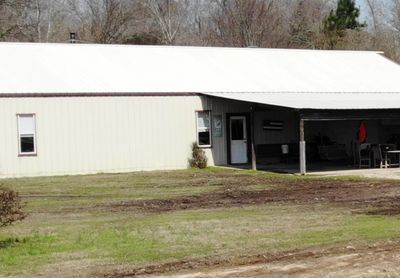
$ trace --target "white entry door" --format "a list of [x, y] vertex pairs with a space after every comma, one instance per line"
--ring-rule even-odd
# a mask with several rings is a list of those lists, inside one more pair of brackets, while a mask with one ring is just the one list
[[236, 116], [234, 117], [230, 117], [230, 134], [231, 156], [231, 164], [243, 164], [248, 163], [247, 133], [246, 122], [246, 116]]

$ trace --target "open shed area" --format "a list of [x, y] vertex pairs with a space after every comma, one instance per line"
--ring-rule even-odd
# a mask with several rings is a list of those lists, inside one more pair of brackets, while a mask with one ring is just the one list
[[[293, 116], [294, 112], [286, 111], [264, 112], [255, 112], [255, 127], [261, 135], [255, 135], [255, 140], [258, 169], [270, 170], [279, 172], [298, 173], [300, 165], [300, 133], [304, 135], [305, 147], [305, 159], [307, 166], [307, 171], [311, 173], [324, 171], [366, 169], [399, 168], [400, 128], [400, 110], [318, 110], [312, 111], [308, 110]], [[293, 121], [288, 120], [290, 115], [298, 120], [299, 126]]]

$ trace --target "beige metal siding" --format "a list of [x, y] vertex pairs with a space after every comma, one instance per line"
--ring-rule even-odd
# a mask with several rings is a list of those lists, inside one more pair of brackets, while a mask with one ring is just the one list
[[[190, 154], [190, 143], [196, 140], [196, 134], [195, 111], [203, 109], [201, 98], [197, 96], [180, 97], [93, 97], [85, 98], [81, 97], [63, 98], [13, 98], [0, 100], [1, 122], [0, 165], [0, 177], [19, 176], [28, 176], [95, 173], [100, 172], [117, 172], [168, 169], [179, 169], [187, 167], [187, 160]], [[37, 157], [18, 157], [17, 113], [35, 113], [37, 126]]]
[[[249, 113], [250, 109], [249, 103], [204, 96], [188, 96], [160, 97], [151, 96], [147, 97], [65, 97], [43, 98], [0, 98], [0, 108], [2, 112], [0, 123], [2, 128], [0, 150], [0, 177], [84, 174], [106, 172], [123, 172], [149, 170], [183, 169], [187, 167], [191, 143], [196, 141], [196, 110], [212, 110], [212, 116], [221, 114], [223, 121], [223, 131], [221, 137], [212, 136], [212, 148], [204, 148], [209, 160], [209, 165], [227, 165], [226, 113]], [[18, 157], [18, 143], [17, 114], [33, 113], [36, 115], [37, 143], [37, 156]]]

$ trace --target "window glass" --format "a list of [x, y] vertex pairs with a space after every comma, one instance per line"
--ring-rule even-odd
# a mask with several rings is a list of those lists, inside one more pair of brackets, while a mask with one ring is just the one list
[[211, 128], [210, 127], [210, 113], [208, 112], [198, 112], [198, 128], [203, 130]]
[[199, 139], [198, 137], [198, 144], [201, 146], [207, 146], [211, 145], [210, 138], [210, 132], [208, 131], [204, 131], [206, 132], [199, 132], [198, 135]]
[[36, 154], [36, 148], [35, 144], [36, 138], [36, 130], [35, 115], [31, 114], [25, 114], [21, 115], [18, 115], [18, 128], [19, 150], [19, 154]]
[[243, 140], [245, 139], [244, 128], [244, 123], [242, 119], [232, 119], [231, 122], [231, 139], [234, 140]]
[[35, 152], [34, 141], [34, 137], [21, 137], [20, 139], [21, 147], [20, 145], [21, 151], [21, 153], [33, 153]]
[[35, 132], [35, 127], [34, 116], [32, 115], [19, 115], [19, 133], [22, 134], [34, 134]]
[[198, 145], [201, 146], [211, 146], [211, 130], [210, 111], [200, 111], [202, 112], [197, 112], [197, 137]]

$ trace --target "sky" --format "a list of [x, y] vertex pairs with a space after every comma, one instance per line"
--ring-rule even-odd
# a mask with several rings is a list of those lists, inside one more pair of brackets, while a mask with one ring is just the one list
[[366, 0], [356, 0], [357, 4], [360, 8], [361, 12], [361, 18], [364, 20], [366, 20], [368, 16], [368, 10], [367, 5], [365, 1]]
[[[390, 22], [390, 21], [392, 17], [392, 8], [393, 0], [374, 0], [375, 5], [379, 5], [378, 9], [378, 16], [382, 17], [383, 21], [385, 21]], [[367, 0], [356, 0], [356, 2], [360, 9], [361, 13], [360, 17], [362, 21], [366, 21], [368, 25], [370, 21], [370, 12], [367, 4], [366, 3]]]

